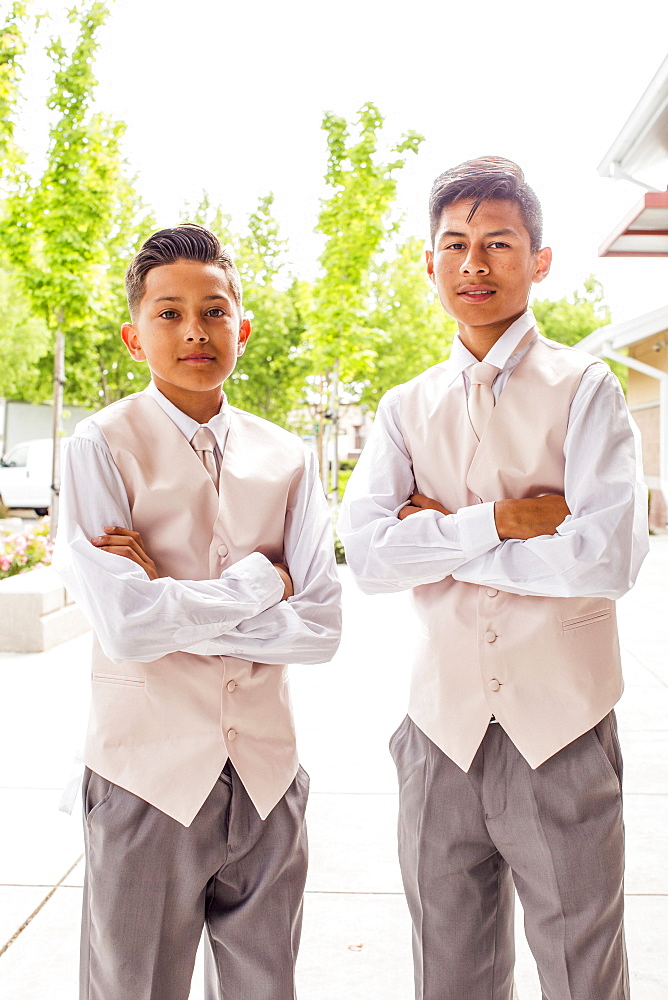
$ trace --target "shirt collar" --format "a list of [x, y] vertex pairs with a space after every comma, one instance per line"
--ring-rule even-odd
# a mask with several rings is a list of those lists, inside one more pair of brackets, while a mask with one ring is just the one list
[[[517, 364], [524, 351], [515, 358], [514, 354], [520, 342], [529, 330], [536, 326], [535, 318], [531, 309], [527, 309], [517, 320], [512, 323], [490, 350], [483, 360], [502, 370], [507, 367], [509, 362], [513, 359], [513, 366]], [[464, 345], [457, 333], [453, 342], [448, 363], [448, 384], [452, 384], [468, 366], [478, 361]]]
[[230, 419], [230, 410], [225, 393], [222, 396], [220, 412], [210, 419], [207, 424], [201, 425], [178, 408], [162, 394], [155, 384], [151, 381], [144, 391], [148, 395], [152, 397], [170, 418], [190, 443], [199, 426], [206, 426], [213, 432], [221, 452], [224, 450]]

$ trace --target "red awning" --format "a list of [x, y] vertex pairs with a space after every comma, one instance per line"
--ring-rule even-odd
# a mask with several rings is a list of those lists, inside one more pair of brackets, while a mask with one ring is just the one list
[[657, 257], [668, 256], [668, 191], [664, 192], [648, 192], [599, 248], [599, 257]]

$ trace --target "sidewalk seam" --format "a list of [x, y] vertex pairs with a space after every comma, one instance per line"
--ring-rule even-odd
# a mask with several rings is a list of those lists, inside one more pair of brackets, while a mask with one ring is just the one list
[[58, 888], [59, 888], [80, 862], [84, 856], [82, 853], [54, 886], [51, 890], [6, 943], [0, 949], [0, 957], [4, 954], [13, 943], [17, 940], [20, 935], [28, 926], [45, 905], [53, 896]]

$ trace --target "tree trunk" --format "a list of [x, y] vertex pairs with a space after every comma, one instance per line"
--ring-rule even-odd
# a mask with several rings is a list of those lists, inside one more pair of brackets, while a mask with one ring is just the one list
[[334, 363], [331, 384], [330, 410], [332, 415], [331, 422], [333, 437], [332, 462], [332, 495], [334, 507], [338, 507], [339, 497], [339, 433], [338, 429], [339, 417], [339, 359], [337, 358]]
[[53, 400], [53, 451], [51, 497], [50, 524], [50, 537], [54, 540], [57, 528], [59, 509], [61, 444], [62, 432], [63, 390], [65, 379], [65, 348], [64, 315], [63, 309], [58, 309], [54, 351]]

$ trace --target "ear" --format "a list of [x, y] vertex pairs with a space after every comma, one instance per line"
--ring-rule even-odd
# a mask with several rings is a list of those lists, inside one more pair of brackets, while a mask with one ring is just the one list
[[533, 283], [538, 283], [545, 279], [549, 273], [552, 260], [552, 250], [548, 246], [538, 251], [535, 257], [535, 262], [536, 266], [532, 280]]
[[425, 250], [426, 263], [426, 267], [427, 273], [432, 283], [435, 283], [434, 271], [433, 266], [433, 259], [434, 255], [432, 250]]
[[245, 317], [241, 322], [238, 335], [237, 356], [241, 356], [244, 352], [248, 339], [251, 333], [251, 322]]
[[146, 361], [146, 356], [141, 346], [138, 333], [135, 327], [132, 323], [124, 323], [121, 328], [121, 337], [130, 354], [135, 361]]

